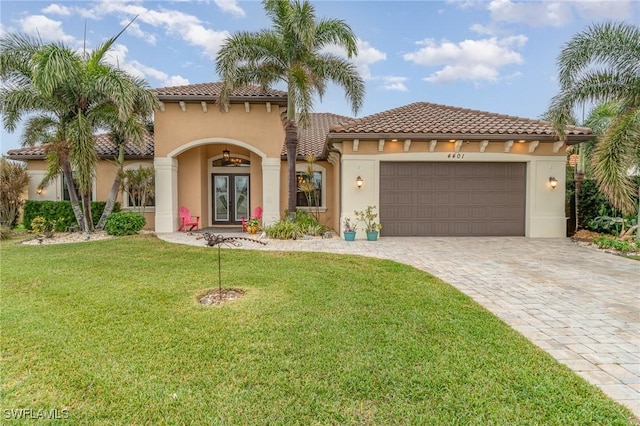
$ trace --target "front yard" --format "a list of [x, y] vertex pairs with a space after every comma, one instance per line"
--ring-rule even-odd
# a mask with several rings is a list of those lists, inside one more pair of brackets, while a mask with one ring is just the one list
[[10, 241], [1, 243], [2, 401], [3, 417], [20, 408], [42, 413], [59, 409], [71, 424], [481, 424], [543, 424], [548, 425], [631, 424], [631, 413], [550, 357], [460, 292], [426, 273], [397, 263], [360, 257], [310, 253], [289, 253], [222, 250], [223, 286], [245, 290], [244, 297], [219, 307], [199, 305], [198, 296], [217, 286], [216, 249], [168, 244], [148, 235], [85, 243], [44, 246], [19, 246]]

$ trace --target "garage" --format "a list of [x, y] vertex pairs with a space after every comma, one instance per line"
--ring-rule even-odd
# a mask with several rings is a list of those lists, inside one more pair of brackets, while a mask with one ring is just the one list
[[526, 163], [504, 162], [380, 162], [380, 218], [384, 236], [525, 236], [526, 182]]

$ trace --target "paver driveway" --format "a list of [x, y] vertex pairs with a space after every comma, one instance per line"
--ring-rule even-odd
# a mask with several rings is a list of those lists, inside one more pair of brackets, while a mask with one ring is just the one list
[[[263, 250], [310, 251], [356, 254], [398, 261], [428, 272], [451, 284], [475, 300], [540, 347], [616, 400], [630, 408], [640, 418], [640, 262], [578, 246], [568, 239], [486, 238], [397, 238], [386, 237], [377, 242], [358, 241], [347, 242], [337, 238], [294, 241], [269, 240], [266, 247], [248, 243], [243, 248]], [[204, 246], [204, 241], [186, 234], [159, 234], [163, 240]]]

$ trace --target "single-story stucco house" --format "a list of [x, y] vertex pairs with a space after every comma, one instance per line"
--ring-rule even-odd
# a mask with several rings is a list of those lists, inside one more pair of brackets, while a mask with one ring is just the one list
[[[565, 193], [566, 146], [594, 138], [589, 128], [568, 127], [564, 140], [558, 140], [548, 122], [423, 102], [419, 102], [356, 119], [329, 113], [312, 113], [309, 129], [299, 129], [299, 143], [296, 169], [302, 173], [307, 167], [305, 156], [315, 154], [314, 175], [319, 191], [321, 222], [339, 232], [344, 219], [369, 205], [377, 205], [383, 236], [499, 236], [562, 237], [566, 236]], [[288, 185], [283, 120], [286, 114], [287, 92], [247, 87], [234, 91], [228, 111], [220, 111], [218, 100], [222, 83], [205, 83], [154, 90], [161, 104], [154, 117], [154, 133], [141, 148], [129, 148], [126, 167], [153, 166], [155, 170], [155, 205], [146, 210], [148, 226], [158, 232], [173, 232], [179, 229], [178, 207], [185, 206], [200, 217], [201, 227], [236, 225], [257, 206], [262, 207], [264, 224], [271, 224], [283, 217], [287, 204]], [[37, 189], [45, 169], [43, 147], [9, 150], [7, 158], [26, 161], [31, 180], [27, 196], [31, 199], [61, 200], [65, 197], [62, 179], [41, 191]], [[105, 135], [96, 138], [99, 161], [97, 166], [93, 196], [97, 201], [106, 199], [116, 168], [108, 161], [115, 157], [115, 148]], [[298, 197], [300, 208], [305, 209], [305, 197]], [[125, 209], [130, 205], [125, 196], [120, 198]]]

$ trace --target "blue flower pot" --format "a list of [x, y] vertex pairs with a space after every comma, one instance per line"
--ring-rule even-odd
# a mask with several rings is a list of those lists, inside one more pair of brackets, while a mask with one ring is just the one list
[[355, 231], [347, 232], [349, 231], [344, 231], [344, 237], [345, 241], [355, 241], [355, 237], [356, 233]]
[[367, 240], [370, 241], [377, 241], [378, 237], [378, 231], [368, 231], [366, 232], [367, 236]]

